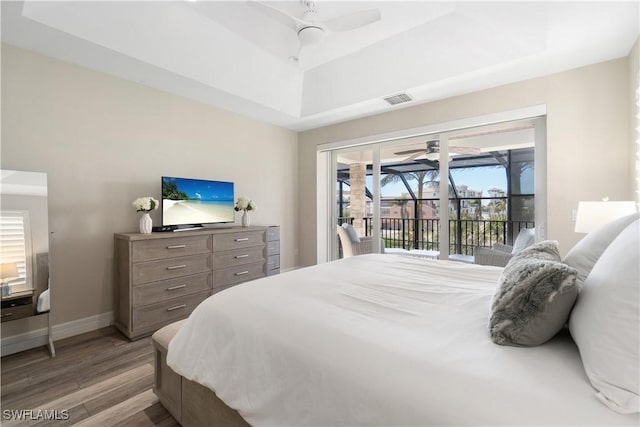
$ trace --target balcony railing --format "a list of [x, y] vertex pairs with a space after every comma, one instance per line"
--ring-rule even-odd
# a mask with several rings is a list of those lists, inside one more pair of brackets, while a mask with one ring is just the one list
[[[449, 228], [450, 254], [474, 255], [474, 248], [478, 246], [485, 247], [491, 247], [496, 243], [512, 245], [515, 238], [522, 228], [531, 228], [535, 227], [535, 222], [525, 221], [450, 219]], [[428, 250], [439, 250], [440, 238], [439, 225], [441, 220], [437, 219], [387, 218], [381, 218], [381, 227], [380, 234], [387, 248], [419, 249]], [[365, 236], [370, 236], [372, 232], [372, 217], [364, 217]], [[337, 219], [339, 224], [346, 222], [353, 223], [353, 217], [342, 217]]]

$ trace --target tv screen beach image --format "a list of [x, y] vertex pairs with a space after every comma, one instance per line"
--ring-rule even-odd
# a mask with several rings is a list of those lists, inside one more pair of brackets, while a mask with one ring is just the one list
[[163, 215], [163, 225], [186, 225], [230, 222], [234, 222], [234, 202], [233, 183], [168, 177], [163, 177], [162, 181]]

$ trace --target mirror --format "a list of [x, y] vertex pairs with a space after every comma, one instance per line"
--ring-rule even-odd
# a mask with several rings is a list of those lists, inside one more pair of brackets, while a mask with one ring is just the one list
[[[3, 340], [2, 355], [10, 354], [5, 343], [5, 336], [23, 333], [32, 333], [37, 324], [25, 320], [36, 316], [47, 315], [46, 335], [52, 356], [54, 353], [51, 335], [50, 305], [49, 244], [47, 173], [6, 170], [0, 170], [0, 284], [1, 306], [0, 313]], [[17, 343], [17, 352], [25, 349]], [[9, 321], [12, 325], [5, 325]]]

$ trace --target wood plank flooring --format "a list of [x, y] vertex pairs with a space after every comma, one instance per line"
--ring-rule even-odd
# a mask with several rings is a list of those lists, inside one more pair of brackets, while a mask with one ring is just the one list
[[112, 327], [110, 327], [55, 342], [56, 358], [50, 358], [46, 346], [3, 357], [1, 361], [0, 392], [1, 413], [0, 422], [1, 426], [94, 426], [98, 427], [117, 426], [147, 427], [152, 426], [171, 427], [179, 425], [160, 403], [152, 390], [153, 382], [153, 352], [150, 337], [131, 342]]

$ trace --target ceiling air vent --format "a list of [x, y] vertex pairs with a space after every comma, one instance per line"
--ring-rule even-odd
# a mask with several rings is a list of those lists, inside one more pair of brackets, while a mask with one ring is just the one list
[[402, 93], [398, 94], [386, 97], [383, 99], [391, 105], [395, 105], [412, 101], [413, 99], [411, 96], [405, 93]]

